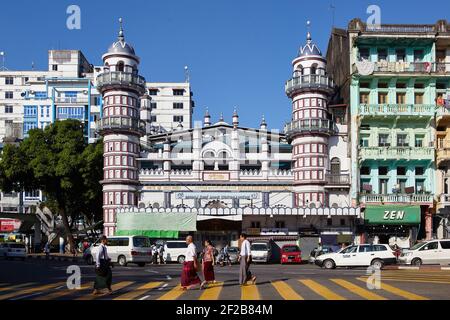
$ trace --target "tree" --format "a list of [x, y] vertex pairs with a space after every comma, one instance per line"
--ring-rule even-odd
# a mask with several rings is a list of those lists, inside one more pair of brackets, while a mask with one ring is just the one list
[[102, 190], [99, 182], [102, 176], [103, 160], [103, 150], [101, 141], [91, 145], [86, 144], [83, 132], [83, 124], [76, 120], [67, 120], [56, 122], [43, 130], [35, 129], [29, 131], [29, 137], [23, 140], [18, 146], [12, 145], [5, 145], [0, 163], [0, 188], [5, 191], [24, 191], [41, 190], [56, 210], [55, 214], [60, 215], [68, 238], [70, 251], [74, 249], [74, 241], [69, 220], [73, 222], [82, 215], [92, 218], [101, 216], [102, 196]]

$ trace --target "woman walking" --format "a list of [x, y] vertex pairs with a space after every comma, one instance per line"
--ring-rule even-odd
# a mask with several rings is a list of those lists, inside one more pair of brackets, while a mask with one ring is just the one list
[[195, 243], [194, 245], [192, 236], [186, 237], [186, 242], [188, 245], [185, 255], [185, 260], [183, 264], [183, 269], [181, 277], [181, 286], [183, 290], [187, 290], [192, 289], [196, 286], [201, 283], [201, 281], [197, 274], [198, 265], [198, 261]]
[[214, 248], [212, 245], [210, 240], [206, 240], [204, 243], [203, 257], [202, 262], [203, 260], [203, 266], [202, 264], [203, 270], [204, 280], [201, 285], [201, 288], [205, 288], [207, 284], [211, 283], [211, 282], [215, 283], [214, 267], [215, 261], [214, 252]]
[[96, 256], [96, 276], [94, 284], [94, 290], [93, 294], [96, 295], [100, 294], [100, 290], [107, 288], [110, 294], [112, 293], [112, 287], [111, 289], [112, 279], [111, 260], [108, 255], [107, 250], [107, 237], [102, 235], [101, 239], [101, 243], [98, 248]]

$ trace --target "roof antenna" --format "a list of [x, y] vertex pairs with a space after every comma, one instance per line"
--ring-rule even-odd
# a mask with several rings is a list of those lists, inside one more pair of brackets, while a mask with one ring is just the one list
[[185, 82], [188, 83], [190, 82], [190, 75], [188, 66], [187, 65], [184, 67], [185, 75]]

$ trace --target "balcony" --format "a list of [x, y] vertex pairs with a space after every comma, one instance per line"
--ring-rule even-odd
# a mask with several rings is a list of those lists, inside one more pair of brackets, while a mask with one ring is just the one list
[[286, 124], [284, 130], [284, 131], [288, 136], [292, 136], [297, 134], [310, 133], [321, 133], [329, 135], [333, 134], [333, 125], [332, 121], [325, 119], [306, 119], [304, 120], [296, 120]]
[[131, 118], [127, 117], [108, 117], [100, 120], [96, 122], [97, 126], [97, 130], [100, 134], [104, 134], [110, 132], [114, 133], [119, 132], [132, 133], [136, 133], [142, 136], [146, 134], [146, 125], [144, 121]]
[[430, 118], [434, 116], [436, 107], [433, 105], [419, 105], [387, 104], [361, 104], [359, 110], [359, 114], [362, 118], [366, 117], [381, 118], [385, 118], [389, 116], [419, 117], [425, 117]]
[[450, 194], [441, 194], [438, 199], [437, 209], [441, 209], [445, 207], [450, 207]]
[[359, 154], [361, 160], [371, 159], [378, 160], [434, 160], [434, 148], [430, 147], [361, 147]]
[[365, 204], [380, 203], [412, 203], [425, 204], [429, 204], [433, 203], [433, 195], [429, 194], [367, 194], [365, 195], [360, 195], [360, 202]]
[[450, 161], [450, 148], [441, 148], [437, 149], [436, 159], [437, 163], [438, 166], [445, 162]]
[[369, 75], [375, 73], [413, 73], [428, 74], [432, 73], [439, 74], [445, 74], [450, 72], [450, 63], [440, 62], [415, 62], [393, 61], [377, 61], [373, 62], [365, 60], [356, 62], [353, 67], [353, 71], [362, 75]]
[[137, 91], [141, 95], [145, 94], [146, 86], [146, 82], [145, 78], [136, 74], [123, 72], [106, 72], [101, 74], [97, 76], [97, 90], [102, 91], [111, 89], [115, 89], [119, 90], [124, 88], [128, 88]]
[[87, 97], [56, 97], [55, 100], [55, 104], [60, 105], [88, 105], [89, 103], [89, 98]]
[[285, 89], [287, 96], [291, 97], [295, 94], [305, 91], [308, 91], [312, 89], [321, 90], [331, 94], [334, 90], [334, 82], [325, 75], [304, 75], [302, 76], [294, 77], [286, 82]]
[[439, 124], [439, 122], [443, 120], [450, 120], [450, 109], [447, 108], [443, 106], [438, 106], [436, 110], [436, 122], [438, 126]]
[[349, 174], [326, 174], [325, 178], [326, 178], [327, 185], [325, 187], [331, 188], [332, 187], [349, 187], [350, 185], [350, 179]]

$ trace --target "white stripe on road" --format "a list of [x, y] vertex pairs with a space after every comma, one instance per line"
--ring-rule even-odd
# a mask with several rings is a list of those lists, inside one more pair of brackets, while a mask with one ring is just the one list
[[148, 295], [146, 296], [145, 296], [139, 299], [140, 300], [146, 300], [151, 296]]
[[158, 290], [162, 290], [168, 286], [168, 285], [166, 282], [164, 285], [159, 288], [158, 289]]

